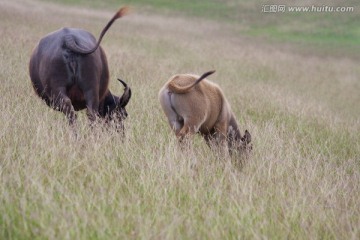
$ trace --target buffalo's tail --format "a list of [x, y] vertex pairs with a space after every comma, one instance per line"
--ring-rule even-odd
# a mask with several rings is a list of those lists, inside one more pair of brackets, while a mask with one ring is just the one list
[[115, 21], [128, 13], [129, 9], [128, 7], [123, 7], [118, 10], [118, 11], [113, 17], [107, 24], [102, 31], [98, 40], [94, 48], [90, 49], [87, 49], [83, 47], [78, 45], [73, 35], [69, 35], [71, 34], [65, 36], [65, 43], [68, 48], [72, 51], [81, 54], [90, 54], [94, 52], [99, 46], [101, 42], [103, 37]]

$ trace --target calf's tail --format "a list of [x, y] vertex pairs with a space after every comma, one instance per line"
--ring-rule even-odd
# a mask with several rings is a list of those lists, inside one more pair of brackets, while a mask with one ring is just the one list
[[200, 76], [195, 82], [187, 86], [183, 86], [183, 87], [177, 85], [172, 82], [170, 82], [169, 87], [168, 85], [170, 91], [171, 91], [178, 94], [182, 94], [186, 93], [193, 87], [208, 76], [214, 73], [216, 71], [214, 70], [210, 71], [209, 71]]

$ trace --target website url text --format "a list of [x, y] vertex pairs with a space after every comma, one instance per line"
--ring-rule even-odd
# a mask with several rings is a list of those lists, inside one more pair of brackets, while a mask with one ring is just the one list
[[324, 13], [322, 12], [329, 13], [341, 13], [354, 12], [354, 7], [352, 6], [342, 6], [344, 7], [336, 6], [324, 6], [326, 5], [318, 6], [313, 5], [311, 6], [296, 6], [276, 5], [263, 5], [262, 8], [262, 12], [265, 13], [273, 13], [298, 12], [306, 12], [315, 13], [319, 12]]

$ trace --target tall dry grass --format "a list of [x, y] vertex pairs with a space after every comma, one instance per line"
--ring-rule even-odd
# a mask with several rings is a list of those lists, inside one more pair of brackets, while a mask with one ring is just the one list
[[[359, 117], [359, 62], [351, 59], [319, 56], [315, 53], [303, 55], [293, 52], [291, 46], [282, 47], [237, 34], [237, 26], [196, 19], [136, 13], [118, 21], [111, 29], [102, 44], [107, 54], [111, 72], [111, 89], [119, 95], [123, 89], [115, 79], [120, 76], [133, 88], [133, 96], [128, 106], [129, 117], [126, 122], [126, 138], [122, 139], [113, 129], [106, 129], [100, 125], [91, 130], [84, 113], [79, 113], [79, 139], [74, 139], [63, 115], [50, 109], [37, 98], [31, 87], [27, 66], [32, 48], [42, 36], [63, 26], [81, 27], [97, 35], [113, 13], [106, 11], [62, 6], [30, 1], [4, 1], [0, 2], [0, 76], [2, 85], [0, 89], [0, 123], [0, 239], [122, 239], [133, 238], [156, 239], [234, 239], [238, 238], [303, 239], [356, 239], [360, 238]], [[195, 137], [191, 148], [187, 152], [179, 149], [176, 140], [168, 126], [157, 99], [157, 92], [172, 74], [190, 72], [200, 74], [210, 69], [216, 69], [218, 73], [210, 78], [222, 87], [232, 106], [242, 130], [248, 128], [253, 137], [254, 150], [251, 157], [242, 168], [209, 149], [199, 137]]]

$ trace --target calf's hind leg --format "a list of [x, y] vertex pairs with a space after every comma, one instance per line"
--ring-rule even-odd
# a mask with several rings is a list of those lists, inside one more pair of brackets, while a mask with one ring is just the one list
[[164, 90], [160, 92], [159, 97], [160, 103], [166, 116], [167, 116], [168, 121], [171, 128], [175, 133], [177, 136], [179, 132], [183, 127], [184, 123], [184, 122], [183, 118], [177, 114], [171, 104], [171, 97], [172, 93]]
[[182, 142], [186, 136], [190, 136], [196, 134], [194, 133], [198, 132], [199, 128], [201, 125], [201, 124], [198, 119], [189, 117], [191, 118], [186, 118], [185, 117], [183, 126], [181, 129], [176, 135], [178, 138], [180, 142]]

